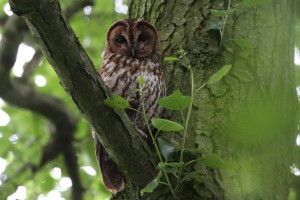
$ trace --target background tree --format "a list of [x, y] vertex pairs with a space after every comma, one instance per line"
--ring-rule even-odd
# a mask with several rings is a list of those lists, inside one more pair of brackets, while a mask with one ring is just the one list
[[[290, 176], [289, 167], [295, 160], [295, 138], [294, 129], [296, 102], [294, 91], [294, 70], [293, 66], [294, 40], [295, 1], [283, 2], [279, 0], [267, 1], [262, 0], [226, 1], [215, 1], [129, 1], [129, 17], [143, 17], [155, 24], [160, 33], [163, 48], [170, 55], [176, 55], [180, 47], [185, 49], [194, 72], [197, 88], [224, 65], [231, 64], [232, 68], [229, 74], [216, 84], [206, 87], [196, 94], [187, 138], [186, 149], [196, 153], [198, 158], [213, 152], [219, 154], [222, 159], [236, 161], [238, 170], [212, 169], [196, 162], [190, 170], [195, 172], [191, 181], [182, 182], [182, 199], [288, 199]], [[7, 103], [34, 111], [37, 115], [7, 105], [3, 108], [11, 117], [11, 122], [1, 129], [2, 134], [0, 152], [9, 164], [1, 177], [1, 195], [5, 197], [13, 192], [19, 184], [25, 184], [30, 196], [34, 197], [53, 188], [56, 183], [66, 179], [54, 180], [53, 175], [59, 166], [64, 176], [69, 175], [72, 181], [72, 199], [82, 199], [83, 194], [88, 198], [95, 199], [100, 198], [104, 190], [99, 188], [99, 178], [89, 176], [84, 173], [83, 165], [90, 165], [96, 168], [89, 128], [59, 86], [55, 75], [37, 48], [32, 60], [28, 63], [21, 78], [11, 77], [10, 72], [14, 63], [19, 44], [23, 41], [35, 46], [28, 34], [28, 29], [24, 22], [15, 16], [8, 17], [4, 15], [1, 21], [5, 25], [2, 30], [3, 36], [0, 49], [0, 96]], [[48, 1], [39, 2], [39, 7], [35, 7], [36, 2], [11, 0], [11, 5], [15, 13], [25, 18], [42, 50], [57, 73], [64, 88], [68, 92], [83, 115], [104, 139], [104, 144], [121, 168], [129, 172], [126, 177], [132, 184], [126, 195], [136, 196], [139, 192], [137, 186], [142, 186], [155, 177], [156, 172], [151, 161], [143, 159], [149, 152], [137, 135], [121, 112], [115, 112], [96, 103], [104, 100], [106, 91], [102, 90], [101, 83], [79, 44], [59, 13], [60, 9], [56, 0], [51, 5]], [[94, 1], [78, 1], [77, 6], [70, 6], [72, 1], [64, 1], [62, 7], [74, 30], [97, 67], [100, 65], [100, 47], [105, 38], [104, 32], [111, 23], [122, 16], [106, 13], [104, 7], [100, 2], [94, 5], [93, 12], [89, 14], [87, 5], [92, 5]], [[166, 63], [164, 67], [169, 95], [175, 89], [180, 89], [186, 96], [190, 93], [189, 72], [179, 63]], [[132, 151], [141, 150], [137, 160], [141, 171], [147, 169], [149, 175], [130, 173], [137, 170], [132, 164], [130, 165], [116, 146], [123, 145], [122, 150], [129, 155], [130, 148], [129, 139], [138, 143]], [[43, 88], [36, 88], [32, 83], [33, 76], [43, 73], [49, 83]], [[167, 199], [170, 195], [166, 186], [147, 195], [153, 199]], [[178, 113], [166, 111], [164, 117], [180, 121]], [[49, 91], [54, 91], [66, 104], [49, 95]], [[126, 138], [122, 137], [115, 129], [122, 127]], [[175, 138], [179, 143], [181, 138], [173, 134], [165, 134], [169, 138]], [[82, 29], [82, 23], [88, 23], [90, 28]], [[134, 197], [117, 196], [116, 199], [129, 199]], [[26, 120], [34, 120], [34, 126], [30, 126]], [[99, 111], [107, 110], [107, 116], [101, 115]], [[86, 12], [76, 14], [84, 6]], [[106, 15], [108, 20], [102, 20], [98, 18]], [[112, 136], [106, 135], [108, 131], [113, 132]], [[99, 28], [103, 29], [103, 34], [99, 34]], [[46, 117], [51, 123], [45, 120], [40, 115]], [[114, 130], [111, 126], [112, 121], [115, 125]], [[72, 25], [71, 15], [75, 19]], [[48, 174], [52, 168], [52, 177]], [[103, 121], [108, 116], [109, 121]]]

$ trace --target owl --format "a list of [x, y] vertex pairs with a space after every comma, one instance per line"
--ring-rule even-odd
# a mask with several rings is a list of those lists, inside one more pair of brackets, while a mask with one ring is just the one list
[[[163, 109], [156, 104], [156, 100], [165, 96], [165, 88], [164, 77], [161, 68], [162, 55], [160, 49], [160, 42], [158, 33], [155, 27], [143, 19], [125, 19], [114, 23], [107, 32], [105, 48], [103, 55], [103, 62], [99, 72], [102, 79], [113, 94], [119, 95], [128, 100], [131, 107], [142, 112], [142, 99], [140, 93], [136, 92], [136, 89], [142, 89], [145, 108], [146, 118], [150, 122], [153, 117], [159, 117]], [[96, 155], [102, 174], [104, 183], [107, 189], [114, 194], [120, 191], [124, 188], [124, 180], [115, 163], [109, 157], [106, 151], [95, 136], [95, 143]], [[143, 136], [147, 136], [146, 124], [141, 113], [130, 110], [125, 111], [132, 122]], [[141, 87], [139, 83], [140, 76], [144, 78], [144, 83]]]

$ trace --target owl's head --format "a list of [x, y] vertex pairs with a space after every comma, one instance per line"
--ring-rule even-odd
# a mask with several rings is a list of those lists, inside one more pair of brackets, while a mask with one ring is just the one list
[[115, 22], [109, 29], [107, 33], [106, 50], [107, 53], [116, 53], [125, 56], [136, 58], [146, 58], [151, 57], [160, 52], [160, 46], [159, 37], [156, 28], [152, 25], [144, 20], [131, 18], [132, 19], [126, 19]]

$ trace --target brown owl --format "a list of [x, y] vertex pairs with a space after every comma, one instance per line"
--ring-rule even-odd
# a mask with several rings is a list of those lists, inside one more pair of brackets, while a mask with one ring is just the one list
[[[155, 27], [144, 20], [140, 19], [125, 19], [115, 23], [108, 29], [105, 48], [103, 56], [103, 63], [99, 71], [101, 77], [112, 93], [119, 95], [127, 99], [131, 106], [137, 110], [142, 111], [141, 104], [141, 97], [139, 93], [135, 92], [135, 89], [140, 88], [139, 83], [139, 78], [144, 76], [144, 84], [142, 89], [143, 93], [147, 120], [149, 121], [154, 117], [160, 117], [162, 110], [155, 101], [165, 95], [165, 87], [163, 74], [161, 68], [162, 55], [160, 49], [160, 43], [159, 36]], [[107, 153], [95, 136], [96, 156], [98, 160], [102, 174], [104, 183], [108, 190], [114, 194], [120, 191], [124, 188], [124, 180], [115, 163], [109, 157]], [[141, 133], [147, 134], [146, 125], [141, 113], [128, 110], [127, 113], [129, 117]]]

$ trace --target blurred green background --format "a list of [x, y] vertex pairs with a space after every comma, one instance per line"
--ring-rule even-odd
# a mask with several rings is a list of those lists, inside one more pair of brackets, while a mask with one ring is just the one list
[[[63, 157], [61, 156], [48, 163], [35, 174], [33, 175], [30, 170], [25, 168], [27, 165], [40, 163], [42, 154], [42, 150], [51, 136], [54, 127], [48, 120], [43, 117], [28, 110], [13, 106], [5, 102], [0, 97], [0, 193], [5, 190], [12, 190], [11, 196], [6, 199], [26, 199], [35, 199], [42, 200], [47, 199], [51, 200], [70, 199], [70, 194], [72, 183], [67, 172]], [[75, 147], [80, 169], [80, 175], [85, 192], [84, 199], [91, 199], [98, 200], [109, 199], [110, 193], [104, 188], [101, 177], [95, 157], [91, 129], [87, 123], [81, 116], [75, 105], [71, 99], [62, 88], [56, 74], [45, 58], [42, 58], [31, 77], [31, 82], [37, 91], [57, 97], [65, 103], [79, 121], [75, 134], [75, 139], [73, 144]], [[91, 6], [84, 6], [80, 10], [70, 17], [69, 21], [79, 40], [92, 60], [97, 69], [101, 66], [101, 54], [104, 48], [107, 30], [113, 22], [127, 17], [127, 1], [117, 0], [103, 0], [97, 1]], [[23, 72], [23, 67], [25, 63], [31, 60], [37, 46], [32, 38], [26, 38], [19, 48], [16, 62], [12, 70], [11, 77], [21, 77]], [[0, 26], [0, 39], [4, 28], [5, 21], [12, 14], [7, 0], [0, 0], [0, 20], [2, 23]], [[81, 0], [63, 0], [60, 5], [64, 11]], [[7, 181], [11, 176], [14, 181]], [[4, 197], [0, 195], [0, 200]]]
[[[67, 171], [63, 156], [59, 156], [44, 166], [34, 174], [27, 166], [36, 165], [40, 162], [43, 151], [43, 147], [47, 144], [52, 135], [53, 129], [53, 125], [43, 117], [30, 111], [13, 106], [5, 102], [0, 97], [0, 193], [4, 190], [11, 191], [11, 195], [6, 199], [23, 199], [54, 200], [70, 199], [72, 182]], [[73, 143], [75, 147], [80, 169], [80, 176], [85, 190], [84, 195], [84, 199], [102, 200], [109, 199], [110, 195], [103, 186], [95, 156], [93, 146], [93, 140], [91, 134], [91, 128], [81, 116], [72, 100], [63, 89], [54, 71], [45, 58], [41, 58], [38, 65], [31, 77], [30, 82], [37, 91], [57, 97], [67, 105], [73, 114], [79, 121], [75, 134], [75, 139]], [[128, 9], [126, 0], [102, 0], [96, 2], [91, 6], [84, 6], [80, 10], [70, 17], [69, 21], [79, 40], [92, 60], [97, 70], [101, 64], [101, 55], [104, 45], [107, 30], [111, 24], [119, 19], [126, 18]], [[33, 39], [29, 35], [19, 47], [17, 59], [12, 71], [11, 77], [22, 77], [24, 64], [32, 59], [37, 47]], [[300, 100], [300, 22], [296, 23], [295, 62], [297, 90], [298, 97]], [[3, 9], [0, 13], [0, 39], [4, 28], [5, 21], [12, 15], [7, 0], [0, 0], [0, 7]], [[61, 2], [62, 9], [65, 10], [79, 0], [65, 0]], [[291, 168], [295, 175], [299, 176], [300, 174], [298, 167], [294, 165]], [[300, 145], [300, 135], [299, 139], [295, 138], [295, 145]]]

